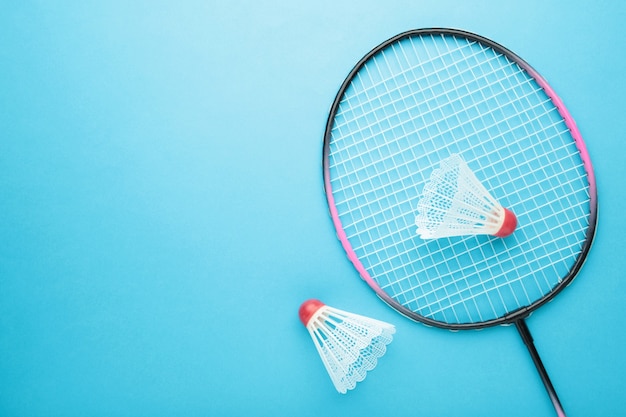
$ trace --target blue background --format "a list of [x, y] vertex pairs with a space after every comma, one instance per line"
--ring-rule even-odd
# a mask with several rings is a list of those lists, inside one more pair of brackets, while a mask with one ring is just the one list
[[[568, 289], [529, 318], [528, 325], [569, 416], [621, 415], [626, 382], [626, 334], [620, 325], [626, 312], [624, 185], [625, 34], [626, 3], [569, 1], [360, 1], [272, 2], [114, 1], [0, 2], [0, 416], [348, 416], [352, 415], [435, 416], [552, 416], [552, 407], [521, 340], [512, 326], [454, 333], [414, 323], [385, 306], [357, 276], [336, 239], [323, 194], [321, 166], [322, 136], [329, 108], [341, 82], [358, 59], [381, 41], [408, 29], [439, 26], [462, 28], [490, 38], [518, 53], [548, 79], [577, 121], [595, 165], [601, 208], [596, 242], [580, 275]], [[385, 357], [363, 383], [345, 396], [336, 393], [296, 312], [301, 302], [315, 296], [332, 306], [395, 323], [398, 332]]]

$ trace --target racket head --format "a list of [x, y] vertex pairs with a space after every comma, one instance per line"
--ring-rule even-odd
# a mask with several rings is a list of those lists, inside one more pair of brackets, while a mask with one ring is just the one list
[[[437, 28], [406, 31], [380, 44], [357, 63], [341, 86], [331, 108], [324, 135], [323, 160], [324, 186], [331, 217], [340, 242], [360, 275], [386, 303], [409, 318], [440, 328], [469, 329], [513, 322], [525, 316], [557, 295], [578, 273], [591, 246], [597, 223], [596, 183], [590, 158], [579, 130], [560, 98], [536, 70], [513, 52], [484, 37], [456, 29]], [[460, 154], [494, 197], [518, 216], [519, 227], [506, 240], [489, 236], [452, 237], [426, 241], [417, 236], [414, 221], [421, 190], [439, 161], [454, 153]]]

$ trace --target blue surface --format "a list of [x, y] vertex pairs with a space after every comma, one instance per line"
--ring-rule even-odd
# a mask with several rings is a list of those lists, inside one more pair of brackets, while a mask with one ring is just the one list
[[[290, 415], [552, 416], [552, 407], [516, 330], [512, 327], [453, 333], [416, 324], [391, 311], [357, 276], [335, 238], [322, 190], [321, 142], [328, 109], [341, 82], [354, 63], [379, 42], [407, 29], [437, 26], [459, 27], [489, 37], [519, 54], [548, 79], [576, 119], [594, 162], [599, 189], [600, 217], [596, 241], [582, 273], [566, 291], [531, 316], [527, 323], [569, 416], [621, 415], [626, 384], [625, 332], [618, 325], [626, 312], [623, 195], [626, 166], [623, 155], [626, 60], [623, 55], [626, 4], [616, 1], [590, 6], [585, 2], [402, 2], [272, 2], [112, 2], [1, 2], [0, 16], [0, 416], [169, 416]], [[296, 317], [300, 302], [314, 296], [334, 306], [394, 323], [398, 333], [388, 352], [364, 383], [344, 396], [336, 393], [307, 334]]]

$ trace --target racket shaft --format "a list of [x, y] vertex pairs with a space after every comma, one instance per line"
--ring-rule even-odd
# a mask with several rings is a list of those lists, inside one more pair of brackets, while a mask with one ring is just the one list
[[544, 366], [534, 344], [533, 339], [527, 326], [523, 318], [515, 321], [515, 323], [517, 329], [524, 342], [527, 347], [533, 361], [545, 387], [556, 412], [559, 417], [566, 417], [565, 413], [555, 390]]

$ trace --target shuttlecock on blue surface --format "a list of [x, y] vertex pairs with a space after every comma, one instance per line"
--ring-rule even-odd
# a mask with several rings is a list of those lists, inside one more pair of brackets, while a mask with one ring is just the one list
[[378, 359], [385, 354], [387, 345], [392, 341], [395, 327], [391, 324], [340, 310], [326, 305], [319, 300], [311, 299], [303, 303], [298, 311], [300, 319], [310, 333], [318, 352], [337, 391], [344, 394], [349, 390], [354, 389], [357, 383], [365, 379], [367, 372], [376, 367]]

